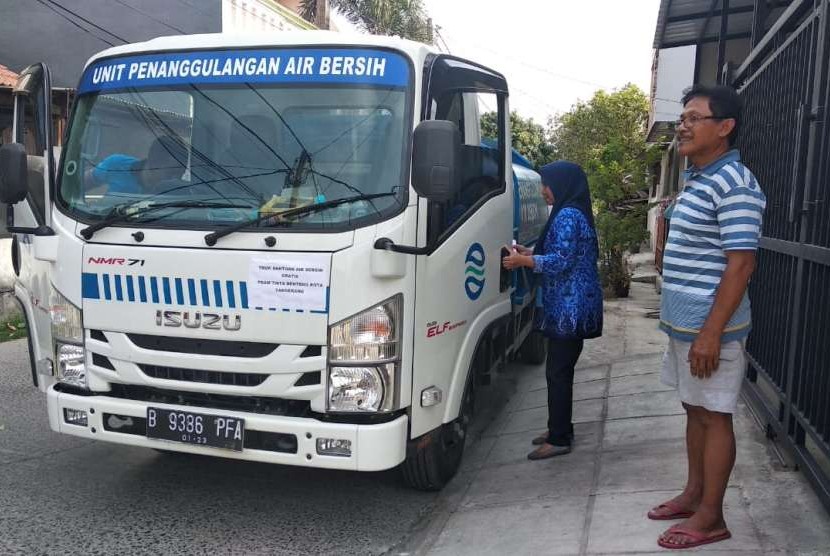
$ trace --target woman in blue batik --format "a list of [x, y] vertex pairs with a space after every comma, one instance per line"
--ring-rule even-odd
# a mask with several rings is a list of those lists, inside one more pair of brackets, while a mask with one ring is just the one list
[[552, 210], [543, 232], [533, 249], [521, 246], [514, 247], [510, 255], [502, 260], [507, 270], [526, 266], [542, 276], [542, 306], [537, 315], [537, 329], [549, 339], [546, 369], [549, 414], [548, 431], [532, 441], [539, 447], [527, 456], [533, 461], [570, 453], [573, 439], [572, 406], [574, 369], [583, 348], [583, 340], [598, 337], [602, 334], [603, 302], [597, 266], [598, 245], [587, 178], [583, 170], [577, 164], [561, 161], [540, 168], [542, 180], [542, 194]]

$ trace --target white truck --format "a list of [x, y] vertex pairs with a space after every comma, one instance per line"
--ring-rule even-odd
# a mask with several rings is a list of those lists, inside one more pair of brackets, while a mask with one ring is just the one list
[[0, 199], [6, 206], [6, 227], [13, 236], [14, 290], [27, 318], [33, 382], [46, 395], [50, 427], [59, 433], [161, 450], [311, 467], [371, 471], [402, 467], [406, 482], [419, 489], [440, 489], [459, 467], [477, 387], [489, 382], [490, 373], [520, 352], [536, 363], [544, 360], [544, 342], [530, 331], [535, 303], [526, 276], [501, 269], [502, 246], [535, 240], [547, 216], [536, 173], [512, 162], [507, 83], [499, 73], [424, 45], [392, 38], [304, 32], [240, 37], [219, 34], [163, 38], [107, 49], [86, 63], [61, 148], [55, 147], [56, 125], [51, 114], [49, 71], [42, 63], [25, 69], [15, 89], [14, 141], [0, 148]]

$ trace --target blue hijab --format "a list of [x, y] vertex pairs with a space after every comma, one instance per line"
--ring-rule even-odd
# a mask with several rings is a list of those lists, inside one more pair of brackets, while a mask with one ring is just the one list
[[554, 202], [551, 212], [543, 231], [534, 248], [534, 254], [543, 254], [545, 242], [551, 226], [557, 215], [563, 208], [570, 207], [580, 210], [586, 218], [591, 228], [595, 229], [595, 225], [589, 188], [586, 174], [579, 165], [566, 161], [558, 161], [545, 165], [539, 169], [543, 184], [553, 192]]

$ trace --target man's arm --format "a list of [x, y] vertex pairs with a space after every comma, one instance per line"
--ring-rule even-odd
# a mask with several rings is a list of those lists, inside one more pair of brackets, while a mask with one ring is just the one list
[[726, 251], [727, 265], [718, 288], [711, 312], [690, 349], [689, 358], [692, 376], [707, 378], [718, 369], [720, 356], [721, 340], [725, 327], [740, 304], [745, 293], [747, 285], [755, 267], [755, 251]]
[[[726, 172], [738, 185], [730, 189], [716, 203], [716, 214], [723, 251], [728, 263], [722, 275], [710, 313], [689, 351], [689, 359], [692, 376], [706, 378], [716, 371], [719, 365], [722, 336], [727, 325], [743, 299], [747, 285], [755, 267], [755, 254], [759, 245], [763, 214], [766, 204], [765, 196], [752, 175], [747, 169], [727, 167]], [[729, 180], [721, 179], [724, 184]]]

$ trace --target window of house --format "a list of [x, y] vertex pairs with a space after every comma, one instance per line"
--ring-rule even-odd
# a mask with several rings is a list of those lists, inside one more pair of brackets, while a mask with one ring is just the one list
[[651, 182], [652, 180], [650, 195], [651, 198], [654, 198], [658, 195], [660, 182], [661, 181], [662, 163], [658, 162], [652, 166], [651, 171]]

